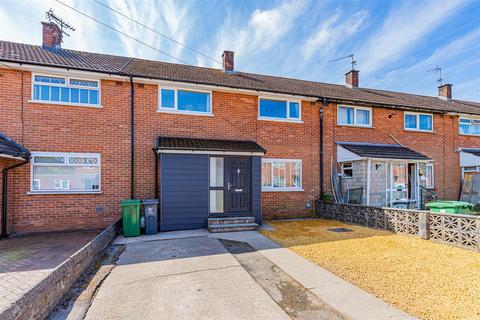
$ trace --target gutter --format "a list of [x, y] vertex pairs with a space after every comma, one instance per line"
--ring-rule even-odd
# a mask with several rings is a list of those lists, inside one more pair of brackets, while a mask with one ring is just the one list
[[8, 173], [9, 171], [26, 164], [29, 162], [29, 154], [26, 154], [23, 162], [13, 165], [2, 170], [2, 207], [2, 226], [0, 235], [0, 239], [8, 237], [7, 231], [8, 209]]

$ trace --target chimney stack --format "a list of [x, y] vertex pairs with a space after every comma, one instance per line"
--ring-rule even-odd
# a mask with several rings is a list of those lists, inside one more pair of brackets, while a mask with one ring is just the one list
[[345, 74], [346, 78], [346, 86], [350, 88], [357, 88], [359, 85], [359, 71], [353, 69], [351, 70]]
[[42, 47], [44, 48], [57, 49], [61, 49], [62, 37], [62, 31], [60, 27], [56, 24], [52, 22], [42, 22], [43, 30], [43, 38]]
[[223, 71], [229, 73], [235, 72], [234, 71], [234, 52], [232, 51], [224, 51], [222, 55], [223, 65]]
[[452, 84], [444, 84], [438, 87], [438, 97], [443, 100], [451, 100], [452, 98]]

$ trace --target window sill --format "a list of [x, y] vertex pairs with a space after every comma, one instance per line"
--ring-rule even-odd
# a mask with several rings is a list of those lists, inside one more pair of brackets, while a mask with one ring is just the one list
[[301, 120], [287, 119], [277, 118], [259, 117], [258, 116], [257, 120], [266, 121], [280, 122], [295, 123], [305, 123]]
[[102, 109], [104, 107], [101, 105], [94, 105], [78, 103], [70, 103], [54, 101], [48, 101], [32, 100], [28, 100], [28, 103], [37, 104], [51, 105], [55, 105], [71, 107], [82, 107], [98, 109]]
[[432, 130], [426, 130], [414, 129], [410, 129], [404, 128], [404, 131], [408, 132], [412, 132], [427, 133], [434, 134], [436, 133]]
[[102, 194], [103, 192], [99, 190], [100, 191], [30, 191], [25, 194], [29, 195], [72, 195], [95, 194]]
[[304, 192], [304, 189], [300, 188], [262, 188], [262, 192]]
[[169, 110], [157, 109], [157, 113], [162, 113], [173, 114], [182, 115], [199, 116], [214, 117], [213, 113], [201, 112], [191, 112], [183, 111]]
[[476, 135], [478, 134], [469, 134], [459, 133], [460, 136], [476, 137], [480, 137], [480, 134]]
[[374, 127], [370, 125], [371, 126], [363, 125], [346, 124], [338, 124], [337, 122], [337, 126], [342, 127], [348, 127], [361, 128], [370, 129], [374, 129]]

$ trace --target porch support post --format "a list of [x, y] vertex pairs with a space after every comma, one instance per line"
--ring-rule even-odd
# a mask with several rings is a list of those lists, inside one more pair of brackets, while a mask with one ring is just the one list
[[370, 205], [370, 191], [371, 185], [370, 187], [371, 181], [371, 160], [369, 157], [367, 164], [367, 182], [366, 199], [366, 204], [367, 206]]

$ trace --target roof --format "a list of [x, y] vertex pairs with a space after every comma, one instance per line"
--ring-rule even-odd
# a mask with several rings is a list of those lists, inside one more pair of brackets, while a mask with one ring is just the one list
[[463, 152], [464, 152], [480, 157], [480, 149], [475, 149], [463, 148], [459, 150]]
[[355, 103], [364, 103], [395, 108], [420, 109], [435, 112], [454, 112], [480, 115], [480, 103], [452, 99], [448, 101], [434, 97], [365, 88], [350, 88], [340, 85], [242, 72], [225, 73], [220, 69], [208, 68], [117, 56], [64, 49], [46, 49], [39, 46], [4, 41], [0, 41], [0, 61], [14, 62], [98, 72], [153, 79], [183, 82], [242, 89], [303, 96], [315, 98], [326, 98], [331, 100]]
[[235, 152], [265, 153], [265, 149], [255, 142], [251, 141], [228, 140], [208, 139], [173, 137], [158, 137], [158, 140], [156, 148], [158, 150], [183, 150], [206, 151]]
[[398, 144], [377, 144], [365, 143], [343, 142], [337, 142], [337, 144], [351, 152], [365, 158], [388, 159], [417, 160], [431, 160], [430, 158], [422, 154]]
[[22, 146], [18, 144], [14, 141], [6, 136], [0, 133], [0, 157], [9, 157], [22, 158], [26, 159], [29, 157], [30, 153], [27, 149]]

